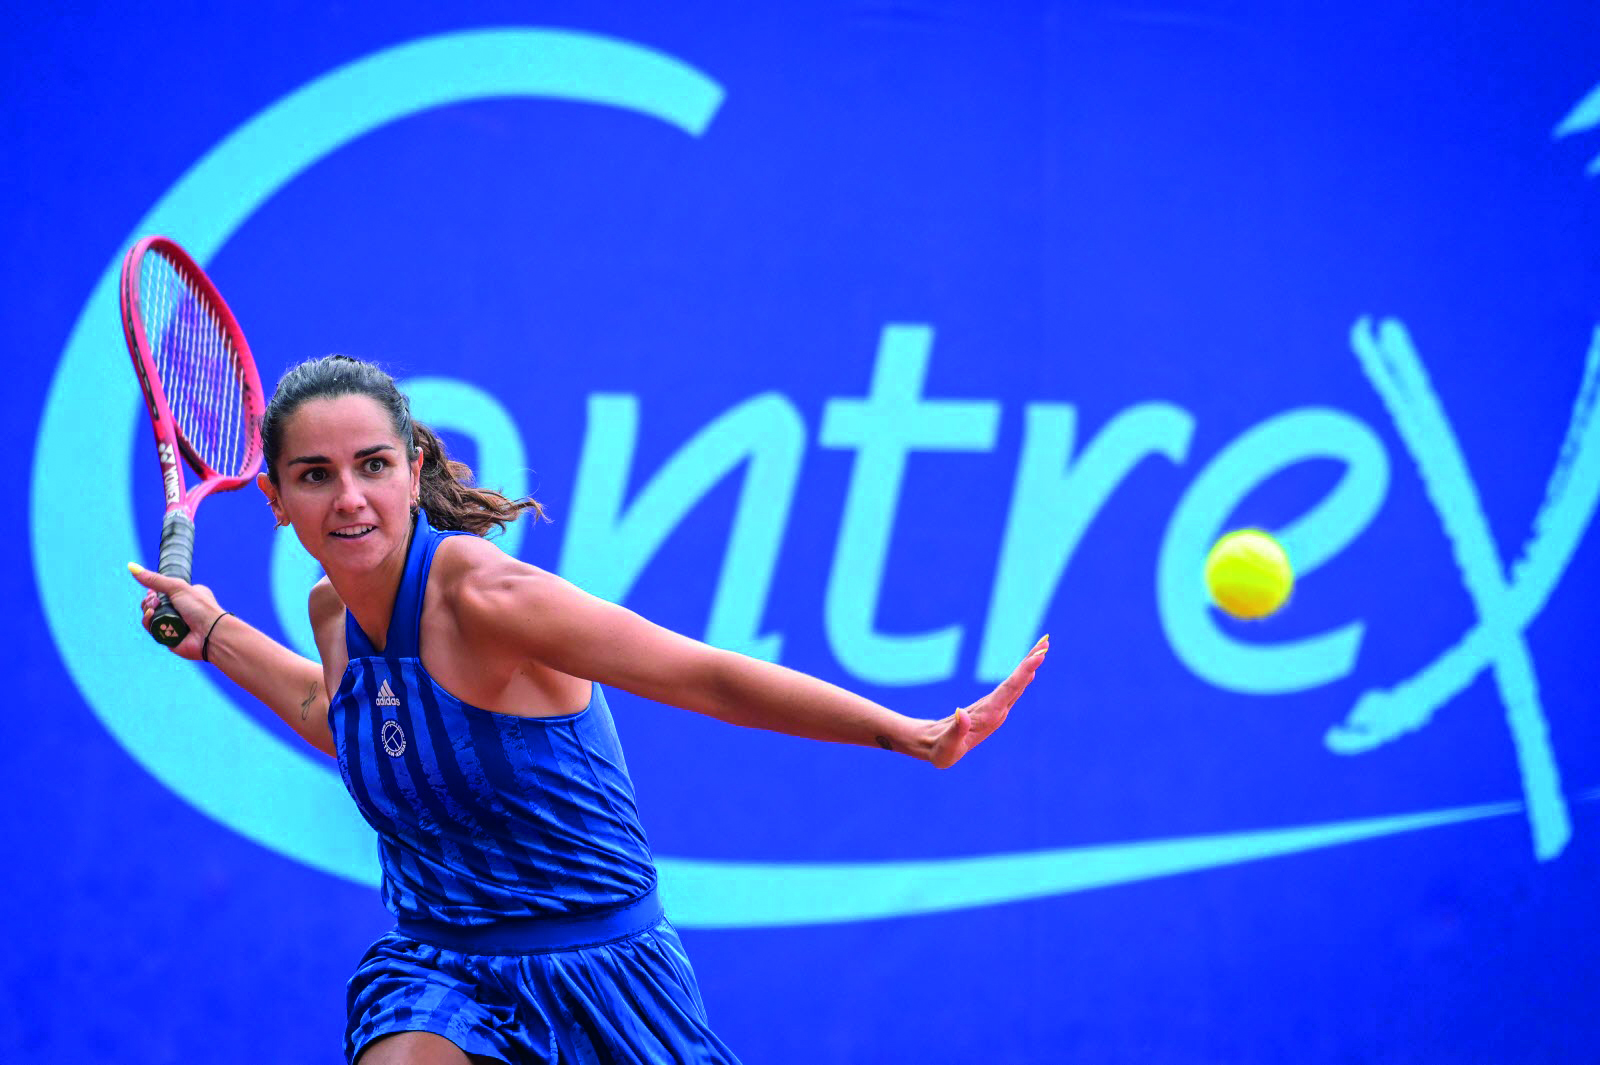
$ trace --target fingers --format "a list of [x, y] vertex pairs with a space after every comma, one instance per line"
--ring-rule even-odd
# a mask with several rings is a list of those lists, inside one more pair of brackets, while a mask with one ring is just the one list
[[1015, 700], [1031, 681], [1035, 673], [1046, 657], [1049, 647], [1049, 635], [1045, 634], [1034, 646], [1000, 685], [1000, 690], [1004, 692], [1008, 702]]
[[1023, 671], [1032, 672], [1044, 659], [1049, 649], [1049, 635], [1046, 634], [1037, 642], [1023, 658], [1014, 670], [1013, 675]]
[[1049, 649], [1048, 633], [1035, 644], [1007, 678], [1001, 682], [993, 692], [966, 708], [958, 708], [937, 743], [931, 760], [937, 768], [949, 768], [969, 750], [982, 742], [1005, 722], [1011, 707], [1033, 678]]
[[128, 568], [134, 579], [147, 588], [156, 592], [169, 595], [189, 587], [188, 582], [175, 577], [166, 576], [156, 571], [147, 569], [137, 563], [129, 562]]

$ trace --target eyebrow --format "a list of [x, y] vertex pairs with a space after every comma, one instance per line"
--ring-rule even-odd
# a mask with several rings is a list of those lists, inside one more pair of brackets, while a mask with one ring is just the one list
[[[396, 451], [392, 444], [378, 444], [354, 452], [354, 458], [358, 460], [385, 451]], [[293, 458], [288, 461], [287, 465], [304, 464], [328, 464], [332, 461], [324, 455], [308, 455]]]

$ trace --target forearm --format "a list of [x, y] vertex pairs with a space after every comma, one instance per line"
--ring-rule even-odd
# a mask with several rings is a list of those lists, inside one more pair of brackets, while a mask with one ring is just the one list
[[221, 618], [212, 629], [207, 654], [209, 661], [239, 686], [271, 709], [293, 730], [314, 747], [331, 756], [336, 753], [327, 720], [328, 699], [321, 665], [289, 649], [232, 614]]
[[719, 652], [703, 697], [688, 708], [727, 722], [822, 741], [880, 747], [929, 761], [939, 722], [908, 717], [823, 680], [777, 665], [728, 652]]

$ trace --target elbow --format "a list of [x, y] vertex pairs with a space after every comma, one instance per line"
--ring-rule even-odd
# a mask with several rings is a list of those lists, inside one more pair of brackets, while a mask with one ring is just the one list
[[337, 749], [331, 730], [327, 729], [314, 729], [301, 732], [301, 737], [313, 748], [322, 754], [330, 758], [337, 759]]
[[752, 726], [758, 716], [754, 688], [748, 675], [751, 667], [763, 664], [733, 652], [717, 649], [706, 660], [698, 671], [692, 686], [697, 698], [692, 708], [699, 712], [730, 724]]

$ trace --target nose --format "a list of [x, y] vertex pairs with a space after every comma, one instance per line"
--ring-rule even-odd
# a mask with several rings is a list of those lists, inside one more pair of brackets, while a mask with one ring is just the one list
[[335, 500], [335, 508], [341, 512], [353, 513], [363, 508], [365, 502], [359, 481], [353, 476], [346, 474], [340, 477], [339, 487]]

